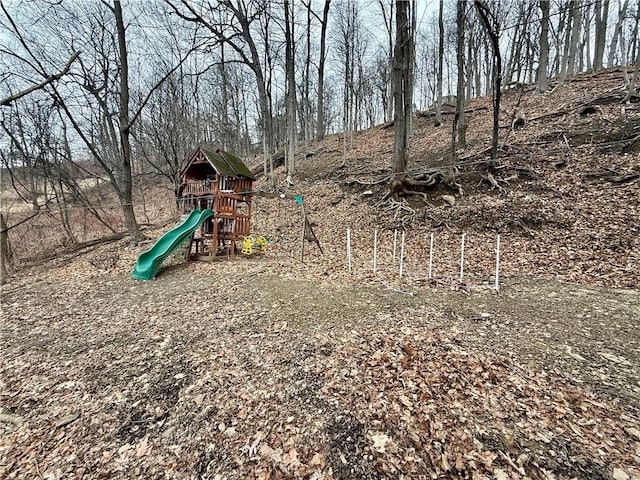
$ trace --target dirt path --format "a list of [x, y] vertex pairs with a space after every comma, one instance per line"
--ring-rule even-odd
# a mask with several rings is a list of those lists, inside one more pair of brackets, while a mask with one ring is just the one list
[[331, 284], [318, 288], [317, 282], [263, 275], [259, 279], [260, 287], [253, 297], [258, 297], [260, 303], [271, 306], [269, 317], [303, 328], [323, 328], [327, 325], [349, 329], [350, 325], [365, 322], [373, 327], [383, 311], [384, 324], [397, 322], [421, 324], [427, 318], [434, 327], [449, 329], [469, 347], [484, 350], [489, 349], [540, 369], [555, 370], [572, 382], [586, 383], [629, 406], [640, 409], [640, 291], [591, 287], [537, 279], [508, 279], [498, 295], [489, 290], [467, 293], [446, 288], [424, 289], [404, 289], [416, 295], [407, 295], [380, 287], [348, 287]]

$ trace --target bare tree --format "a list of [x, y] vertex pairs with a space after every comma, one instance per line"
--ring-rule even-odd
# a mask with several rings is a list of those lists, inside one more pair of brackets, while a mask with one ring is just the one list
[[[623, 27], [626, 17], [629, 5], [629, 0], [625, 0], [618, 3], [618, 16], [612, 37], [609, 52], [607, 65], [610, 67], [616, 65], [616, 56], [618, 52], [618, 46], [621, 42], [623, 33]], [[621, 60], [618, 64], [623, 63], [621, 64], [627, 63]]]
[[396, 40], [394, 48], [393, 81], [394, 103], [394, 125], [395, 133], [394, 142], [393, 171], [396, 176], [404, 174], [407, 166], [407, 152], [409, 145], [413, 97], [412, 69], [413, 55], [413, 39], [414, 34], [411, 23], [412, 3], [401, 0], [396, 0]]
[[477, 96], [481, 95], [483, 90], [483, 68], [488, 68], [487, 64], [481, 61], [482, 51], [482, 47], [485, 36], [481, 34], [480, 28], [473, 22], [467, 22], [467, 26], [466, 30], [467, 36], [467, 56], [468, 74], [467, 83], [473, 84], [472, 91]]
[[456, 48], [457, 65], [458, 69], [457, 76], [457, 86], [456, 109], [452, 129], [452, 150], [451, 154], [454, 162], [458, 159], [458, 149], [465, 146], [466, 142], [466, 122], [464, 110], [464, 54], [466, 2], [456, 2], [456, 26], [457, 30], [456, 37], [457, 41]]
[[444, 38], [445, 34], [444, 25], [444, 0], [440, 0], [439, 3], [438, 26], [439, 39], [438, 44], [438, 58], [436, 104], [436, 112], [434, 124], [437, 127], [442, 124], [442, 117], [441, 110], [442, 106], [443, 72], [444, 46]]
[[[387, 49], [386, 54], [386, 62], [388, 66], [388, 71], [393, 70], [394, 54], [393, 46], [394, 34], [394, 2], [386, 2], [383, 0], [378, 0], [378, 4], [383, 18], [384, 27], [386, 32]], [[394, 97], [391, 80], [389, 77], [386, 83], [386, 89], [384, 93], [384, 99], [383, 103], [385, 110], [385, 121], [391, 121], [393, 117], [394, 113], [393, 101]]]
[[39, 194], [41, 190], [39, 187], [41, 174], [38, 170], [43, 159], [41, 153], [34, 144], [38, 141], [39, 134], [45, 126], [40, 121], [48, 116], [42, 114], [42, 102], [32, 101], [25, 105], [24, 101], [20, 108], [12, 107], [10, 111], [3, 112], [0, 121], [0, 125], [7, 138], [9, 153], [0, 152], [2, 156], [2, 162], [10, 178], [15, 192], [25, 203], [30, 204], [33, 212], [38, 212], [40, 208]]
[[294, 22], [293, 9], [288, 0], [284, 0], [285, 20], [285, 38], [286, 36], [285, 70], [287, 87], [286, 92], [286, 114], [287, 136], [285, 154], [285, 162], [289, 182], [295, 173], [295, 152], [297, 128], [296, 121], [296, 86], [294, 66], [295, 58], [295, 52], [293, 22]]
[[320, 55], [318, 67], [318, 78], [317, 119], [316, 138], [321, 140], [324, 136], [326, 127], [325, 123], [325, 64], [327, 52], [326, 49], [326, 36], [328, 21], [328, 17], [330, 6], [330, 0], [325, 0], [321, 24]]
[[[185, 20], [202, 25], [211, 33], [215, 42], [225, 42], [237, 55], [239, 60], [251, 70], [255, 77], [258, 93], [260, 117], [265, 155], [272, 151], [274, 143], [273, 139], [271, 97], [268, 92], [266, 76], [261, 57], [261, 52], [254, 27], [261, 19], [268, 17], [267, 12], [270, 2], [234, 2], [230, 0], [223, 0], [214, 5], [206, 1], [194, 2], [183, 0], [163, 0], [171, 7], [173, 12]], [[221, 16], [215, 13], [223, 10], [229, 13], [229, 20], [224, 25], [220, 23]], [[265, 51], [269, 50], [268, 45], [264, 45]]]
[[609, 0], [595, 0], [595, 13], [596, 17], [595, 30], [595, 35], [593, 65], [593, 69], [597, 71], [603, 69], [603, 62], [606, 43], [606, 34], [608, 21], [609, 5]]
[[639, 33], [640, 19], [640, 5], [637, 5], [634, 19], [632, 32], [630, 36], [632, 40], [629, 46], [629, 52], [625, 58], [634, 58], [638, 59], [640, 52], [640, 45], [638, 31]]
[[498, 148], [499, 121], [502, 81], [502, 58], [500, 50], [500, 28], [496, 15], [483, 0], [474, 0], [474, 4], [485, 28], [487, 34], [491, 42], [493, 55], [493, 128], [491, 153], [492, 163], [497, 162]]
[[355, 75], [356, 65], [355, 63], [356, 37], [359, 33], [358, 28], [358, 12], [354, 0], [348, 0], [347, 2], [339, 4], [336, 14], [337, 41], [335, 45], [335, 49], [336, 59], [339, 66], [342, 79], [342, 115], [343, 143], [343, 165], [346, 160], [347, 132], [352, 132], [354, 128]]
[[624, 100], [627, 103], [629, 103], [631, 98], [635, 93], [636, 89], [636, 84], [637, 86], [640, 76], [640, 58], [636, 58], [635, 66], [633, 74], [631, 77]]
[[538, 69], [537, 74], [537, 87], [538, 91], [542, 92], [546, 91], [548, 83], [547, 78], [547, 73], [549, 57], [549, 38], [548, 40], [549, 27], [550, 0], [540, 0], [539, 5], [542, 14], [540, 36], [540, 52]]
[[306, 17], [305, 50], [304, 67], [302, 71], [302, 84], [300, 89], [299, 116], [303, 132], [303, 136], [305, 144], [305, 151], [309, 146], [309, 140], [312, 138], [313, 124], [311, 102], [310, 94], [311, 86], [312, 43], [311, 39], [312, 29], [312, 17], [314, 13], [311, 7], [311, 1], [301, 3], [306, 7]]
[[[73, 62], [77, 59], [81, 52], [75, 52], [64, 66], [58, 73], [50, 75], [42, 81], [14, 94], [8, 96], [4, 98], [0, 99], [0, 106], [8, 106], [13, 102], [36, 91], [41, 89], [63, 77], [70, 69]], [[0, 5], [4, 11], [5, 10], [3, 5], [1, 3]]]
[[513, 32], [510, 36], [510, 47], [506, 56], [505, 55], [506, 62], [504, 75], [508, 83], [525, 81], [530, 57], [531, 36], [536, 33], [535, 27], [532, 29], [535, 6], [535, 2], [515, 2], [516, 8], [514, 13], [509, 9], [503, 10], [496, 8], [493, 12], [496, 18], [496, 20], [502, 16], [503, 20], [510, 19], [513, 23], [513, 28], [509, 29]]
[[125, 226], [132, 240], [136, 242], [144, 238], [137, 223], [133, 206], [133, 191], [130, 133], [131, 135], [129, 81], [129, 69], [126, 33], [121, 4], [120, 0], [114, 0], [112, 11], [115, 18], [117, 36], [120, 71], [119, 80], [120, 78], [119, 107], [118, 111], [119, 125], [120, 155], [121, 173], [119, 189], [119, 197], [125, 220]]
[[565, 75], [572, 75], [576, 73], [576, 63], [578, 51], [579, 39], [580, 39], [583, 16], [581, 0], [574, 0], [570, 3], [571, 17], [571, 32], [570, 39], [567, 43], [568, 48], [567, 51], [566, 69], [563, 71]]

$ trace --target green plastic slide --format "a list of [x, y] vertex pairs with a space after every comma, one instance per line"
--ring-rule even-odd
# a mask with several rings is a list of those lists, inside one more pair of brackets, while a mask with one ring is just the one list
[[148, 250], [140, 254], [131, 277], [140, 280], [149, 280], [155, 277], [161, 265], [168, 256], [181, 245], [184, 241], [188, 239], [203, 222], [214, 215], [211, 210], [207, 209], [202, 211], [192, 211], [189, 216], [182, 224], [165, 234]]

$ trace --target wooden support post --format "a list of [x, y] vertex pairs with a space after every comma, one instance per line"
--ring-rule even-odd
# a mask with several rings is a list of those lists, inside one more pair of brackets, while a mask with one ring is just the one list
[[307, 226], [307, 219], [305, 209], [303, 204], [302, 207], [302, 224], [301, 245], [301, 263], [304, 263], [304, 255], [305, 241]]
[[8, 276], [9, 251], [8, 234], [7, 226], [5, 220], [3, 213], [0, 212], [0, 284], [4, 284], [7, 282]]

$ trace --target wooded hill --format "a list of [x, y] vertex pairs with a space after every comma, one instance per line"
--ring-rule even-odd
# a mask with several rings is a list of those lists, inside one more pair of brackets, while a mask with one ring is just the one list
[[[318, 216], [316, 232], [323, 241], [341, 248], [346, 227], [368, 229], [366, 235], [373, 235], [373, 229], [405, 228], [417, 236], [440, 232], [447, 234], [476, 232], [488, 241], [497, 233], [506, 235], [505, 247], [513, 262], [505, 262], [505, 272], [550, 275], [584, 282], [632, 287], [638, 285], [640, 162], [640, 112], [637, 95], [630, 104], [621, 102], [626, 94], [622, 70], [616, 69], [594, 74], [586, 74], [552, 84], [548, 92], [540, 95], [533, 86], [520, 86], [504, 93], [501, 117], [499, 162], [490, 169], [490, 159], [491, 99], [474, 99], [466, 105], [468, 145], [456, 163], [450, 160], [450, 115], [444, 115], [444, 124], [434, 128], [430, 110], [416, 113], [413, 123], [408, 172], [415, 181], [412, 194], [404, 190], [390, 196], [393, 130], [385, 124], [362, 132], [332, 135], [319, 142], [299, 143], [297, 155], [299, 167], [292, 186], [288, 186], [283, 166], [276, 169], [276, 183], [283, 192], [303, 194], [311, 217]], [[55, 218], [57, 214], [44, 211], [8, 233], [16, 268], [71, 246]], [[170, 185], [162, 188], [140, 183], [135, 203], [142, 223], [163, 225], [175, 217]], [[276, 237], [276, 232], [297, 239], [297, 227], [290, 211], [276, 200], [258, 197], [255, 230]], [[115, 234], [91, 219], [79, 200], [68, 211], [85, 225], [79, 244]], [[96, 207], [112, 221], [111, 227], [119, 225], [116, 202], [103, 185], [87, 190], [86, 195], [97, 195], [108, 208]], [[260, 178], [256, 188], [263, 191], [272, 191], [267, 178]], [[10, 213], [9, 224], [18, 223], [26, 214]], [[524, 115], [523, 125], [514, 125], [516, 111]], [[258, 172], [263, 161], [258, 156], [252, 162]], [[335, 254], [342, 259], [342, 249]]]
[[[0, 475], [7, 478], [226, 478], [287, 479], [474, 478], [630, 480], [640, 475], [638, 292], [639, 268], [640, 126], [638, 104], [619, 102], [625, 86], [621, 70], [569, 78], [542, 95], [529, 86], [504, 92], [499, 162], [489, 165], [490, 98], [469, 102], [468, 145], [454, 166], [449, 158], [450, 114], [438, 128], [428, 112], [414, 118], [409, 167], [417, 193], [389, 195], [393, 132], [383, 125], [352, 135], [334, 135], [298, 148], [299, 169], [290, 186], [283, 166], [276, 169], [276, 190], [259, 178], [255, 200], [254, 231], [272, 239], [265, 255], [188, 263], [170, 259], [154, 282], [131, 280], [132, 265], [149, 244], [132, 247], [126, 239], [104, 241], [107, 230], [71, 208], [78, 234], [97, 239], [95, 244], [61, 245], [65, 235], [54, 210], [37, 215], [8, 233], [19, 264], [9, 284], [2, 287], [0, 426]], [[139, 219], [150, 219], [145, 233], [155, 240], [176, 221], [171, 183], [139, 185], [135, 199]], [[310, 242], [300, 263], [301, 207], [290, 197], [300, 194], [325, 254]], [[493, 268], [496, 233], [502, 237], [502, 274], [499, 292], [486, 288]], [[406, 235], [403, 279], [390, 255], [394, 229]], [[431, 233], [437, 237], [433, 279], [425, 275]], [[89, 185], [85, 192], [113, 205], [112, 190]], [[461, 234], [466, 234], [467, 255], [464, 280], [458, 278]], [[344, 236], [349, 227], [353, 244], [352, 272], [347, 271]], [[378, 272], [372, 273], [373, 234], [379, 229]], [[117, 236], [123, 227], [116, 210], [102, 209], [112, 215]], [[511, 129], [516, 110], [524, 111], [524, 125]], [[44, 253], [57, 256], [41, 262]], [[21, 217], [12, 209], [11, 222]]]

